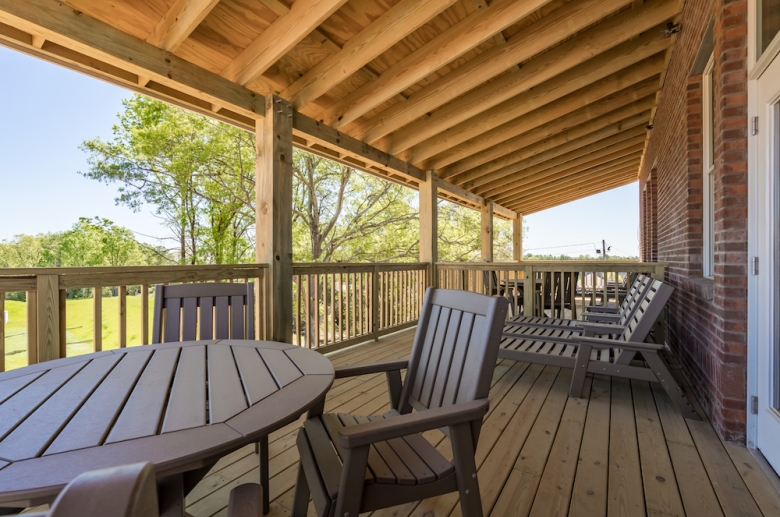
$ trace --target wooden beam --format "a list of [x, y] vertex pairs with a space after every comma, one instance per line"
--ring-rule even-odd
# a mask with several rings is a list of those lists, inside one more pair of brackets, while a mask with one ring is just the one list
[[457, 0], [402, 0], [387, 11], [346, 43], [340, 52], [323, 60], [283, 91], [282, 96], [291, 100], [295, 108], [300, 108], [315, 100], [412, 32], [416, 30], [450, 6]]
[[438, 260], [438, 206], [437, 183], [435, 174], [431, 171], [426, 171], [426, 180], [420, 183], [419, 190], [420, 262], [424, 262], [428, 263], [428, 286], [437, 286], [435, 274], [436, 272], [435, 265]]
[[344, 4], [348, 0], [297, 0], [286, 14], [282, 15], [267, 28], [234, 59], [223, 70], [219, 75], [245, 86], [261, 75]]
[[[554, 12], [533, 25], [531, 30], [522, 32], [511, 38], [506, 46], [501, 48], [501, 56], [486, 52], [418, 91], [404, 104], [392, 107], [353, 129], [350, 134], [368, 142], [373, 142], [402, 128], [403, 132], [393, 136], [389, 150], [395, 154], [485, 110], [534, 87], [571, 68], [655, 26], [674, 15], [677, 8], [671, 0], [658, 0], [639, 9], [624, 12], [605, 21], [537, 57], [529, 59], [548, 47], [537, 48], [535, 40], [550, 41], [543, 34], [535, 32], [534, 26], [559, 34], [555, 41], [560, 41], [570, 35], [569, 26], [579, 27], [582, 20], [590, 19], [595, 15], [582, 12], [574, 13], [569, 6], [594, 6], [589, 2], [573, 2], [562, 8], [571, 15], [570, 24], [563, 24]], [[507, 62], [500, 58], [508, 56], [515, 62], [527, 60], [519, 73], [504, 75], [484, 84], [489, 79], [505, 71]], [[595, 10], [600, 16], [615, 9], [620, 2], [608, 1]], [[449, 102], [448, 106], [437, 109]]]
[[258, 263], [267, 263], [269, 280], [267, 300], [268, 320], [268, 334], [271, 340], [292, 343], [292, 316], [293, 312], [292, 281], [292, 144], [293, 110], [289, 102], [277, 96], [268, 96], [265, 103], [267, 107], [265, 117], [257, 122], [256, 135], [257, 146], [256, 181], [256, 259]]
[[302, 114], [295, 110], [293, 117], [293, 128], [296, 134], [304, 135], [307, 139], [342, 149], [378, 166], [391, 169], [406, 177], [419, 181], [425, 181], [425, 172], [412, 165], [341, 132]]
[[570, 188], [577, 189], [585, 185], [579, 184], [580, 180], [595, 180], [611, 175], [619, 175], [629, 168], [636, 173], [642, 153], [641, 149], [631, 154], [587, 169], [579, 169], [566, 176], [560, 176], [547, 181], [541, 181], [529, 184], [527, 188], [514, 196], [511, 201], [516, 205], [526, 197], [545, 195]]
[[[561, 112], [557, 110], [538, 113], [534, 112], [535, 116], [524, 117], [500, 127], [507, 135], [506, 139], [498, 133], [491, 132], [484, 141], [479, 142], [473, 154], [454, 164], [449, 168], [448, 172], [461, 171], [468, 167], [474, 168], [500, 158], [509, 152], [527, 147], [565, 131], [590, 122], [605, 116], [604, 124], [608, 124], [607, 120], [616, 121], [617, 112], [627, 107], [632, 113], [651, 108], [655, 105], [654, 95], [658, 87], [657, 80], [653, 78], [588, 104], [585, 96], [578, 110], [574, 98], [571, 103], [566, 103], [568, 109], [574, 111], [563, 111], [565, 115], [557, 117]], [[611, 118], [606, 115], [614, 113]]]
[[546, 199], [542, 202], [531, 205], [523, 206], [522, 209], [525, 214], [529, 214], [534, 213], [587, 197], [638, 181], [636, 177], [630, 176], [623, 178], [619, 178], [611, 182], [607, 182], [595, 185], [590, 188], [571, 193], [568, 195], [553, 199]]
[[37, 318], [37, 344], [37, 361], [42, 362], [60, 358], [60, 325], [59, 316], [60, 316], [59, 278], [57, 274], [37, 275], [37, 298], [36, 302]]
[[520, 170], [526, 166], [542, 162], [583, 146], [613, 135], [646, 122], [653, 99], [649, 98], [630, 106], [608, 113], [589, 122], [554, 135], [546, 139], [504, 154], [496, 159], [447, 179], [453, 183], [462, 186], [468, 190], [495, 181]]
[[493, 201], [488, 200], [481, 210], [481, 260], [484, 262], [493, 262], [493, 246], [494, 242], [493, 215]]
[[519, 215], [513, 222], [513, 259], [517, 261], [523, 260], [523, 215]]
[[[487, 200], [480, 196], [466, 190], [438, 177], [434, 173], [434, 178], [440, 197], [452, 200], [454, 197], [456, 201], [460, 199], [462, 205], [474, 208], [481, 208], [486, 204]], [[499, 204], [494, 203], [493, 210], [494, 215], [502, 218], [511, 220], [517, 217], [516, 213]]]
[[561, 179], [546, 185], [544, 187], [527, 191], [524, 195], [518, 196], [512, 202], [513, 206], [517, 206], [530, 203], [540, 199], [556, 199], [559, 194], [576, 193], [601, 183], [632, 176], [635, 180], [638, 172], [639, 156], [635, 156], [633, 160], [626, 162], [614, 167], [608, 166], [603, 169], [597, 168], [581, 172], [570, 177]]
[[[342, 46], [338, 44], [327, 35], [318, 29], [316, 29], [310, 32], [311, 37], [319, 43], [332, 54], [336, 54], [342, 50]], [[284, 15], [290, 12], [290, 7], [284, 2], [280, 0], [259, 0], [266, 6], [280, 16]], [[368, 81], [375, 80], [380, 75], [366, 65], [359, 70], [359, 73], [365, 77]], [[404, 94], [400, 93], [396, 95], [396, 99], [404, 102], [407, 98]]]
[[[659, 74], [663, 65], [663, 58], [660, 54], [656, 55], [628, 68], [624, 69], [563, 96], [560, 90], [568, 90], [569, 84], [560, 83], [557, 77], [536, 89], [526, 92], [417, 145], [412, 148], [410, 162], [423, 163], [431, 169], [438, 170], [518, 134], [504, 135], [504, 128], [516, 127], [521, 122], [543, 124], [650, 78]], [[571, 69], [585, 72], [584, 64]], [[562, 77], [570, 77], [576, 86], [577, 80], [566, 72]], [[490, 120], [490, 127], [481, 122]], [[539, 103], [539, 97], [547, 102]], [[545, 95], [540, 92], [550, 93]]]
[[170, 52], [175, 52], [179, 47], [206, 17], [220, 0], [176, 0], [157, 24], [150, 35], [145, 39], [148, 43]]
[[[524, 190], [528, 184], [567, 175], [579, 170], [584, 170], [625, 155], [644, 150], [645, 134], [602, 148], [592, 153], [577, 153], [582, 155], [567, 161], [568, 155], [564, 155], [558, 158], [524, 170], [516, 175], [517, 179], [510, 181], [504, 181], [486, 186], [483, 194], [497, 201], [504, 200]], [[554, 163], [560, 162], [553, 166], [549, 166], [550, 162]]]
[[403, 91], [429, 76], [434, 71], [451, 62], [513, 24], [518, 22], [533, 12], [550, 2], [552, 0], [533, 0], [526, 2], [495, 2], [490, 6], [477, 11], [454, 25], [383, 72], [377, 80], [368, 83], [351, 93], [316, 117], [327, 124], [337, 128], [343, 127], [391, 98], [395, 94]]
[[137, 76], [148, 77], [154, 82], [209, 103], [216, 103], [224, 105], [236, 113], [251, 119], [258, 119], [264, 112], [263, 97], [245, 88], [115, 28], [54, 0], [28, 0], [21, 2], [14, 0], [0, 0], [0, 22], [20, 30], [43, 37], [51, 42], [134, 75], [124, 80], [137, 84]]

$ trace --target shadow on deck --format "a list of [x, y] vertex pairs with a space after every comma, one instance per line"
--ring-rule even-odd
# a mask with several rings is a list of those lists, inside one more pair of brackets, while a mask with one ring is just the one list
[[[482, 431], [477, 456], [484, 515], [593, 516], [601, 515], [780, 516], [780, 494], [754, 457], [743, 447], [721, 442], [708, 421], [685, 420], [665, 394], [648, 383], [597, 376], [588, 379], [584, 399], [568, 399], [567, 394], [572, 370], [502, 360], [496, 366], [490, 395], [491, 407]], [[223, 458], [187, 498], [187, 511], [195, 517], [225, 516], [229, 491], [238, 484], [258, 481], [258, 460], [251, 445]], [[270, 436], [271, 516], [289, 516], [298, 462], [295, 438], [300, 422], [293, 423]], [[328, 395], [325, 411], [376, 414], [389, 410], [384, 374], [337, 380]], [[331, 355], [334, 364], [341, 365], [408, 357], [414, 329]], [[461, 516], [457, 493], [377, 512], [372, 516]], [[426, 432], [426, 437], [449, 455], [449, 442], [440, 431]]]

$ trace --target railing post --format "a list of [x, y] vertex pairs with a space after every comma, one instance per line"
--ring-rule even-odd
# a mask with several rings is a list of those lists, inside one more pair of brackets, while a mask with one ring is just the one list
[[38, 364], [38, 334], [37, 311], [37, 291], [26, 291], [27, 334], [28, 365]]
[[375, 265], [372, 272], [371, 291], [371, 309], [372, 331], [375, 341], [379, 341], [379, 274], [377, 266]]
[[[666, 343], [667, 308], [664, 307], [656, 323], [656, 327], [654, 331], [657, 343], [663, 345]], [[661, 265], [656, 265], [654, 269], [653, 275], [656, 280], [665, 281], [665, 266]]]
[[5, 293], [0, 292], [0, 372], [5, 371], [5, 319], [4, 315], [5, 307]]
[[535, 288], [536, 284], [535, 282], [533, 265], [526, 265], [524, 271], [524, 315], [529, 316], [534, 316]]
[[60, 358], [60, 319], [59, 275], [37, 275], [37, 361], [41, 362]]
[[256, 262], [269, 264], [269, 287], [267, 305], [270, 315], [269, 340], [292, 343], [293, 302], [292, 293], [292, 167], [293, 160], [292, 131], [294, 111], [291, 103], [279, 97], [270, 95], [265, 98], [265, 116], [256, 121], [256, 146], [257, 150], [256, 167]]

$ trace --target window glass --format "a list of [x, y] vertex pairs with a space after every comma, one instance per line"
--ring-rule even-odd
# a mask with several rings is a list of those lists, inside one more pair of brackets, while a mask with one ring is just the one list
[[780, 0], [759, 0], [760, 7], [758, 10], [758, 36], [759, 38], [758, 51], [759, 56], [763, 53], [776, 35], [780, 30]]
[[714, 216], [715, 198], [714, 193], [715, 189], [714, 142], [714, 118], [715, 106], [713, 90], [713, 79], [714, 59], [711, 55], [702, 77], [703, 140], [702, 200], [703, 234], [703, 276], [710, 277], [714, 275]]

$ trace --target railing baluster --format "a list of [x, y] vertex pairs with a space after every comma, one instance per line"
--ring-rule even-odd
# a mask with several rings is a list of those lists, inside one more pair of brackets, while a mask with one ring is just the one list
[[118, 344], [120, 348], [125, 348], [127, 345], [127, 304], [126, 300], [127, 294], [127, 286], [118, 286]]
[[[140, 284], [141, 309], [140, 307], [141, 313], [140, 315], [141, 319], [141, 345], [145, 345], [149, 344], [149, 293], [148, 284]], [[257, 295], [256, 298], [259, 302], [259, 298]], [[255, 315], [251, 315], [251, 317], [255, 317]], [[258, 328], [257, 332], [259, 332]]]

